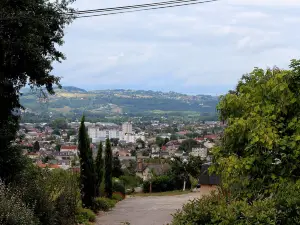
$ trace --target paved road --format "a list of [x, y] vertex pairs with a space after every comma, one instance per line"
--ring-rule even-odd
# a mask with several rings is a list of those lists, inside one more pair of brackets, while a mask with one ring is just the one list
[[111, 211], [103, 215], [100, 215], [97, 220], [97, 225], [118, 225], [127, 224], [124, 222], [128, 222], [132, 225], [164, 225], [171, 222], [172, 218], [171, 214], [177, 211], [175, 209], [180, 209], [182, 205], [192, 199], [200, 197], [201, 195], [209, 193], [212, 188], [204, 187], [199, 192], [195, 192], [187, 194], [175, 196], [162, 196], [140, 197], [136, 197], [128, 198], [118, 203], [115, 208]]

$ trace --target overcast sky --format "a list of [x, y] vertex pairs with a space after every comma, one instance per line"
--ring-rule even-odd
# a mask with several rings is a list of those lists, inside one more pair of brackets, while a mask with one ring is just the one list
[[[62, 48], [68, 59], [61, 64], [55, 64], [55, 74], [62, 77], [62, 84], [80, 87], [88, 90], [103, 89], [136, 89], [170, 91], [174, 91], [193, 94], [222, 94], [233, 88], [243, 74], [249, 72], [256, 66], [264, 68], [275, 65], [284, 68], [288, 67], [291, 58], [300, 58], [300, 13], [300, 0], [220, 0], [219, 2], [180, 7], [100, 17], [87, 18], [75, 20], [66, 30], [65, 44]], [[73, 7], [79, 10], [147, 3], [156, 1], [146, 0], [77, 0]]]

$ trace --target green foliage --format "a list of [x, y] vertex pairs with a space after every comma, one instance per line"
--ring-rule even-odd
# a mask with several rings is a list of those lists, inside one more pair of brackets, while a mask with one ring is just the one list
[[96, 221], [96, 217], [95, 213], [91, 210], [86, 208], [78, 208], [76, 214], [76, 222], [81, 224], [83, 223], [90, 222], [94, 222]]
[[117, 201], [112, 199], [100, 197], [99, 197], [95, 199], [95, 207], [97, 211], [101, 210], [102, 211], [108, 211], [115, 206], [115, 205]]
[[[181, 178], [175, 176], [169, 175], [163, 175], [161, 176], [156, 176], [150, 181], [145, 181], [144, 180], [143, 187], [143, 192], [146, 193], [150, 192], [150, 183], [151, 181], [152, 186], [152, 192], [163, 192], [177, 190], [181, 190], [183, 187], [184, 180]], [[190, 183], [189, 178], [187, 181], [186, 188], [190, 188]]]
[[58, 129], [56, 130], [62, 129], [66, 129], [68, 128], [68, 124], [65, 118], [58, 118], [54, 120], [53, 120], [50, 125], [53, 129]]
[[33, 150], [34, 152], [38, 152], [40, 150], [40, 146], [38, 141], [35, 141], [33, 145]]
[[238, 84], [235, 90], [222, 97], [218, 107], [221, 120], [227, 121], [228, 125], [224, 133], [221, 145], [213, 150], [213, 154], [215, 162], [215, 167], [212, 171], [217, 172], [222, 175], [223, 184], [228, 188], [238, 191], [238, 195], [253, 199], [260, 195], [267, 196], [275, 190], [278, 184], [287, 179], [296, 180], [300, 178], [300, 164], [298, 163], [300, 159], [299, 149], [300, 133], [299, 125], [300, 107], [300, 84], [299, 80], [300, 76], [299, 64], [299, 60], [292, 60], [290, 66], [290, 70], [282, 70], [275, 68], [266, 70], [255, 68], [250, 74], [244, 75]]
[[39, 225], [39, 223], [37, 219], [34, 214], [34, 212], [31, 208], [27, 207], [25, 203], [21, 201], [21, 193], [12, 191], [11, 189], [6, 187], [3, 183], [0, 183], [0, 224], [19, 225]]
[[125, 184], [127, 188], [133, 188], [138, 186], [143, 183], [142, 177], [141, 179], [140, 177], [133, 175], [124, 175], [119, 178], [124, 184]]
[[93, 206], [93, 202], [94, 198], [96, 195], [96, 177], [95, 168], [92, 155], [92, 151], [90, 147], [90, 144], [87, 132], [84, 123], [85, 119], [83, 115], [81, 122], [81, 124], [79, 130], [78, 142], [78, 146], [80, 161], [80, 170], [81, 190], [81, 194], [83, 207], [90, 208], [94, 207]]
[[224, 201], [223, 196], [220, 195], [214, 192], [208, 196], [204, 196], [200, 199], [195, 199], [191, 201], [183, 206], [182, 210], [178, 210], [173, 216], [173, 218], [172, 225], [192, 225], [203, 224], [208, 225], [215, 224], [212, 221], [213, 214], [216, 209], [218, 205], [224, 205]]
[[14, 182], [10, 183], [10, 187], [13, 193], [19, 193], [18, 196], [23, 203], [34, 212], [35, 219], [41, 224], [45, 225], [49, 224], [53, 225], [71, 225], [75, 223], [75, 213], [80, 197], [77, 179], [77, 176], [68, 171], [58, 170], [49, 171], [45, 169], [44, 170], [40, 169], [29, 163], [25, 170], [16, 178]]
[[105, 174], [104, 178], [105, 184], [105, 193], [108, 198], [111, 198], [112, 196], [112, 166], [113, 168], [112, 161], [112, 152], [111, 145], [109, 139], [106, 140], [105, 151]]
[[178, 136], [176, 134], [172, 134], [170, 137], [171, 142], [173, 140], [178, 140]]
[[102, 182], [103, 177], [104, 161], [102, 158], [103, 150], [103, 146], [101, 141], [98, 148], [98, 150], [97, 155], [95, 163], [96, 179], [96, 196], [99, 197], [100, 195], [100, 186]]
[[123, 200], [124, 199], [124, 195], [123, 194], [118, 192], [114, 192], [112, 196], [112, 199], [118, 201], [118, 202]]
[[277, 194], [274, 197], [276, 202], [278, 223], [276, 224], [300, 224], [300, 207], [299, 209], [300, 201], [300, 180], [299, 180], [295, 183], [283, 183], [279, 186]]
[[276, 213], [274, 201], [270, 199], [254, 201], [251, 205], [244, 201], [234, 201], [227, 203], [224, 196], [221, 194], [213, 193], [209, 196], [205, 196], [200, 199], [196, 199], [184, 205], [183, 209], [179, 211], [173, 215], [173, 225], [195, 225], [199, 224], [216, 225], [222, 224], [223, 225], [242, 225], [246, 224], [250, 225], [255, 224], [263, 224], [276, 225]]
[[28, 159], [23, 156], [21, 147], [16, 145], [7, 145], [3, 142], [2, 141], [4, 140], [0, 140], [0, 143], [3, 148], [0, 149], [0, 178], [3, 182], [8, 183], [13, 181], [23, 172], [26, 167], [27, 162], [28, 164]]
[[112, 184], [112, 192], [116, 192], [121, 193], [124, 197], [125, 195], [125, 188], [121, 181], [119, 179], [118, 181], [114, 181]]
[[113, 163], [112, 171], [112, 175], [113, 177], [117, 177], [118, 178], [124, 174], [123, 170], [122, 169], [121, 163], [118, 157], [117, 156], [113, 157], [112, 165]]
[[186, 140], [185, 140], [180, 144], [179, 149], [180, 150], [187, 152], [191, 152], [193, 150], [191, 149], [199, 146], [199, 145], [197, 141], [193, 139], [188, 139]]

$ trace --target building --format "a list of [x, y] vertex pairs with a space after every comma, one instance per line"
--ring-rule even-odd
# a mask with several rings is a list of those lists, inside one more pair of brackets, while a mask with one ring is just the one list
[[131, 122], [126, 122], [122, 124], [122, 131], [124, 135], [131, 134], [133, 133], [132, 124]]
[[68, 152], [72, 154], [72, 153], [76, 155], [78, 154], [78, 149], [76, 145], [63, 145], [62, 147], [61, 145], [60, 152], [61, 153], [63, 153]]
[[192, 148], [192, 152], [190, 154], [191, 156], [200, 157], [201, 157], [202, 160], [206, 159], [207, 155], [207, 148]]
[[88, 127], [88, 134], [91, 139], [92, 139], [92, 143], [98, 143], [102, 141], [105, 141], [106, 139], [117, 138], [121, 140], [123, 136], [123, 134], [121, 130], [120, 130], [118, 126], [115, 126], [107, 127], [99, 125], [94, 125], [96, 126], [92, 126]]
[[107, 139], [116, 138], [127, 143], [135, 143], [137, 139], [141, 139], [141, 140], [145, 141], [145, 137], [143, 133], [137, 134], [133, 131], [132, 124], [131, 122], [127, 122], [122, 124], [122, 129], [121, 131], [120, 127], [115, 124], [110, 124], [106, 123], [98, 124], [88, 127], [88, 134], [91, 139], [92, 139], [92, 143], [98, 143]]

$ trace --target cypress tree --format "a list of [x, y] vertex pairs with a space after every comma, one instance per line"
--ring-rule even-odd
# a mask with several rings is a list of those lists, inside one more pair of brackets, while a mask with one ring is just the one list
[[95, 171], [91, 147], [90, 149], [90, 144], [87, 132], [84, 123], [85, 118], [83, 115], [81, 122], [81, 124], [79, 130], [78, 142], [78, 146], [80, 161], [80, 170], [81, 192], [81, 196], [83, 207], [90, 208], [94, 207], [93, 206], [94, 199], [96, 195], [95, 186], [96, 182], [95, 175]]
[[110, 198], [112, 197], [112, 153], [111, 144], [109, 140], [109, 139], [106, 140], [105, 155], [105, 192], [107, 197]]
[[100, 144], [98, 148], [98, 151], [95, 164], [96, 176], [96, 196], [99, 197], [100, 195], [100, 186], [102, 181], [103, 175], [103, 157], [102, 159], [103, 147], [102, 142], [100, 142]]
[[114, 156], [116, 157], [113, 157], [112, 166], [113, 164], [112, 169], [112, 177], [114, 177], [118, 178], [123, 175], [124, 175], [122, 168], [122, 166], [118, 156]]

